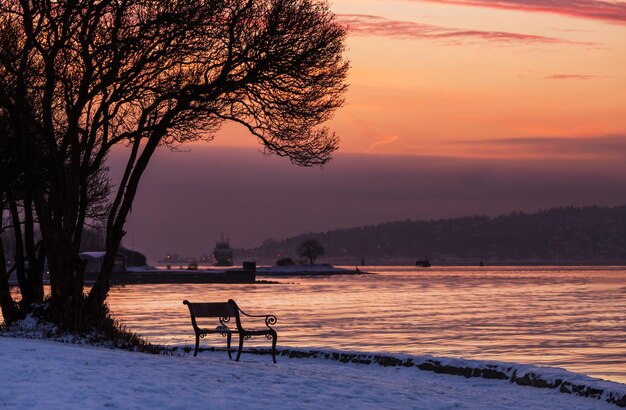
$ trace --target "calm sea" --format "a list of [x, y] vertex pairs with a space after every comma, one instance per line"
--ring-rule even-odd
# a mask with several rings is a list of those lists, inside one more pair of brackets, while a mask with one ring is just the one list
[[[218, 284], [140, 285], [116, 287], [112, 290], [109, 301], [112, 312], [130, 328], [154, 342], [165, 344], [193, 344], [194, 339], [187, 308], [182, 303], [183, 299], [198, 302], [236, 300], [242, 309], [252, 314], [271, 313], [277, 316], [278, 346], [339, 349], [378, 352], [387, 352], [497, 360], [559, 367], [593, 376], [626, 383], [626, 267], [452, 267], [421, 269], [410, 267], [366, 267], [376, 275], [287, 278], [269, 278], [281, 284], [225, 285]], [[221, 337], [210, 335], [202, 343], [220, 346], [224, 343]], [[254, 338], [245, 345], [268, 345], [264, 338]]]
[[[422, 269], [411, 267], [368, 267], [375, 275], [287, 278], [274, 279], [281, 284], [229, 285], [139, 285], [114, 288], [110, 296], [110, 308], [128, 327], [155, 342], [167, 344], [193, 344], [193, 333], [183, 299], [194, 301], [224, 301], [232, 297], [248, 313], [272, 313], [278, 316], [279, 346], [340, 349], [499, 360], [560, 367], [598, 377], [626, 383], [626, 268], [598, 267], [453, 267]], [[220, 336], [208, 336], [203, 343], [223, 344]], [[266, 340], [260, 338], [250, 344], [266, 345]]]

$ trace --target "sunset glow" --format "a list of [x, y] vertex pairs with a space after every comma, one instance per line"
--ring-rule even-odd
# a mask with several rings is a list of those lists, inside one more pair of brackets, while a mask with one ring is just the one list
[[153, 409], [233, 408], [266, 409], [501, 409], [610, 410], [626, 403], [626, 0], [123, 0], [0, 0], [0, 357], [7, 383], [0, 383], [1, 407], [20, 409], [76, 408]]
[[[419, 1], [362, 1], [338, 0], [332, 5], [338, 20], [349, 26], [348, 54], [351, 64], [347, 105], [338, 111], [330, 126], [342, 137], [341, 152], [385, 154], [490, 157], [602, 156], [598, 149], [607, 145], [607, 139], [618, 145], [606, 151], [607, 155], [623, 154], [626, 136], [626, 34], [626, 3], [584, 0], [553, 2], [535, 0], [517, 1], [458, 0]], [[254, 145], [253, 139], [240, 129], [227, 127], [215, 140], [218, 145]], [[568, 146], [568, 150], [559, 153], [558, 146]], [[545, 151], [539, 139], [551, 147]], [[577, 148], [576, 153], [570, 146], [571, 141]]]

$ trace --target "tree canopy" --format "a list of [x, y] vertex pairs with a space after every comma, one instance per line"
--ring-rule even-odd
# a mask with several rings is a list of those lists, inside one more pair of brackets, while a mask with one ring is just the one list
[[[261, 142], [265, 152], [289, 158], [296, 165], [311, 166], [326, 163], [338, 146], [338, 138], [323, 125], [343, 103], [348, 62], [343, 58], [346, 32], [322, 0], [0, 0], [0, 117], [5, 118], [9, 133], [0, 133], [1, 138], [18, 144], [0, 144], [2, 155], [22, 160], [21, 174], [28, 188], [29, 198], [16, 198], [16, 203], [29, 211], [18, 215], [14, 225], [19, 226], [34, 211], [49, 266], [53, 303], [59, 311], [72, 312], [82, 306], [84, 264], [78, 256], [84, 224], [100, 220], [106, 228], [106, 256], [101, 274], [88, 299], [95, 307], [103, 304], [109, 289], [109, 277], [140, 180], [157, 146], [172, 146], [199, 139], [210, 141], [226, 120], [240, 124]], [[110, 149], [118, 143], [128, 146], [128, 160], [120, 181], [111, 182], [104, 164]], [[12, 195], [12, 187], [3, 187], [3, 196]]]
[[315, 260], [319, 257], [325, 254], [325, 249], [317, 239], [311, 239], [307, 240], [298, 245], [297, 250], [299, 256], [307, 258], [310, 265], [315, 264]]

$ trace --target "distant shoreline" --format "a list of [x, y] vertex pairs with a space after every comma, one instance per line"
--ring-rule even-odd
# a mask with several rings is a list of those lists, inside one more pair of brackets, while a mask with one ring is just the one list
[[[583, 267], [587, 266], [592, 267], [626, 267], [626, 260], [620, 261], [502, 261], [496, 262], [484, 261], [484, 268], [495, 267], [513, 267], [517, 266], [536, 267], [544, 266], [549, 267], [557, 267], [561, 266], [568, 267]], [[343, 267], [345, 268], [356, 267], [360, 270], [373, 267], [416, 267], [414, 262], [367, 263], [364, 265], [339, 261], [331, 264], [334, 267]], [[419, 268], [426, 270], [439, 267], [480, 267], [480, 260], [475, 263], [469, 262], [442, 262], [435, 259], [431, 259], [432, 266], [428, 268]], [[271, 264], [257, 263], [258, 268], [272, 266]], [[233, 267], [241, 267], [239, 263]], [[218, 267], [210, 267], [212, 268], [219, 269]]]
[[[508, 266], [512, 267], [517, 266], [547, 266], [551, 267], [566, 266], [599, 266], [606, 267], [610, 266], [621, 267], [626, 267], [626, 260], [622, 261], [512, 261], [494, 262], [484, 261], [484, 267], [497, 266]], [[436, 260], [430, 260], [432, 267], [482, 267], [479, 266], [480, 260], [476, 263], [464, 262], [440, 262]], [[378, 264], [364, 265], [367, 266], [395, 266], [399, 267], [404, 266], [414, 266], [414, 264], [406, 264], [402, 263], [394, 264], [391, 263], [387, 264]], [[338, 263], [339, 266], [353, 266], [351, 265]]]
[[[493, 262], [484, 260], [484, 267], [497, 266], [548, 266], [552, 267], [565, 266], [605, 266], [626, 267], [626, 260], [616, 261], [503, 261]], [[368, 263], [364, 265], [339, 261], [328, 265], [335, 267], [357, 267], [360, 269], [364, 267], [414, 267], [416, 262], [410, 262]], [[480, 260], [475, 263], [469, 262], [443, 262], [431, 259], [432, 267], [479, 267]], [[214, 269], [219, 270], [239, 268], [243, 265], [240, 263], [236, 263], [231, 267], [221, 267], [206, 265], [208, 266], [200, 269]], [[272, 263], [267, 263], [257, 262], [257, 269], [274, 266]], [[173, 266], [179, 266], [185, 271], [185, 264], [170, 264]], [[166, 264], [157, 264], [156, 267], [160, 269], [165, 268]]]

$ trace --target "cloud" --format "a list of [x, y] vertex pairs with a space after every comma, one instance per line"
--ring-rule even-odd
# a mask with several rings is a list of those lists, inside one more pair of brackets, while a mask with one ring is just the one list
[[624, 135], [614, 135], [587, 137], [531, 137], [457, 141], [452, 143], [456, 144], [472, 146], [486, 153], [514, 154], [518, 156], [543, 156], [578, 158], [597, 158], [601, 157], [616, 158], [626, 158], [626, 134]]
[[392, 136], [384, 137], [378, 140], [371, 145], [366, 151], [368, 153], [373, 151], [377, 148], [383, 145], [386, 145], [391, 144], [399, 140], [399, 136], [395, 135]]
[[347, 26], [350, 32], [356, 35], [363, 35], [392, 37], [406, 39], [447, 40], [453, 45], [457, 45], [463, 42], [474, 40], [493, 42], [502, 44], [507, 43], [536, 43], [548, 44], [563, 43], [583, 45], [593, 45], [594, 43], [574, 42], [557, 38], [535, 35], [495, 31], [467, 30], [430, 25], [406, 21], [391, 20], [380, 16], [356, 14], [338, 14], [339, 21]]
[[552, 28], [552, 30], [560, 32], [575, 33], [591, 33], [596, 31], [594, 30], [587, 30], [577, 29], [557, 28]]
[[540, 12], [558, 14], [571, 17], [599, 20], [612, 23], [621, 24], [626, 23], [626, 3], [613, 1], [581, 0], [417, 0], [439, 3], [458, 5], [483, 7], [530, 12]]
[[555, 75], [551, 75], [543, 77], [544, 79], [559, 80], [590, 80], [594, 79], [601, 78], [600, 76], [583, 74], [553, 74]]

